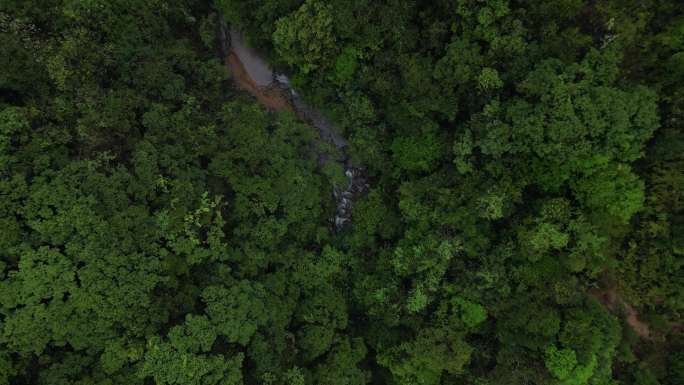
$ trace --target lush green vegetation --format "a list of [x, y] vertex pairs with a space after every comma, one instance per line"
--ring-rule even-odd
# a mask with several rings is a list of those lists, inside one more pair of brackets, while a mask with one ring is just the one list
[[[0, 0], [0, 384], [356, 385], [361, 384], [428, 385], [446, 384], [684, 385], [684, 99], [684, 4], [677, 0], [431, 0], [220, 0], [216, 1], [114, 0]], [[250, 38], [314, 105], [325, 111], [349, 140], [353, 161], [366, 167], [372, 189], [355, 203], [352, 223], [339, 232], [331, 231], [333, 177], [317, 163], [316, 130], [287, 112], [271, 114], [235, 86], [217, 51], [218, 12]]]

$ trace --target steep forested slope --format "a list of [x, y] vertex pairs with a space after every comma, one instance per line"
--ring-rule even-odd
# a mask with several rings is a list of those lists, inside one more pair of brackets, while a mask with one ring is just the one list
[[[228, 0], [210, 1], [58, 0], [32, 1], [0, 0], [0, 384], [349, 384], [573, 384], [678, 385], [684, 383], [682, 315], [684, 304], [684, 133], [684, 6], [677, 1], [493, 0], [384, 1], [352, 0]], [[216, 40], [220, 17], [241, 30], [311, 104], [324, 111], [349, 141], [353, 162], [365, 165], [371, 188], [354, 206], [352, 222], [341, 231], [333, 231], [335, 172], [319, 167], [316, 130], [290, 112], [272, 112], [235, 87]]]

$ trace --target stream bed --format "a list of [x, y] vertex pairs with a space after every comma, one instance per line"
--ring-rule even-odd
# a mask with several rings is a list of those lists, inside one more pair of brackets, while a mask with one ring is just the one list
[[276, 73], [262, 56], [255, 50], [248, 45], [243, 34], [235, 28], [228, 27], [221, 16], [219, 38], [221, 45], [222, 55], [230, 69], [237, 86], [247, 91], [258, 99], [261, 104], [272, 110], [291, 110], [303, 120], [307, 122], [317, 130], [321, 139], [333, 145], [342, 156], [334, 158], [318, 153], [319, 166], [323, 166], [326, 162], [338, 162], [342, 167], [347, 180], [347, 185], [333, 188], [332, 194], [336, 204], [336, 211], [334, 217], [330, 219], [334, 229], [338, 231], [351, 221], [351, 213], [354, 199], [368, 191], [369, 186], [364, 175], [364, 167], [352, 164], [347, 153], [348, 142], [325, 117], [320, 111], [306, 103], [296, 91], [291, 87], [288, 77], [284, 74]]

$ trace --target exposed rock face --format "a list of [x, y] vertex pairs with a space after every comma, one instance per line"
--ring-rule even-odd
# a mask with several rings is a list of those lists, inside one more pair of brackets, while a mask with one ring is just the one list
[[348, 179], [348, 182], [344, 189], [337, 188], [333, 189], [333, 195], [337, 203], [336, 214], [333, 220], [336, 229], [338, 230], [342, 228], [344, 224], [351, 220], [351, 212], [354, 199], [355, 199], [362, 195], [368, 190], [369, 186], [366, 179], [363, 174], [363, 168], [351, 166], [348, 166], [345, 171], [345, 175]]
[[321, 138], [335, 146], [342, 155], [342, 159], [331, 159], [324, 154], [319, 154], [319, 161], [323, 163], [334, 160], [340, 163], [344, 168], [348, 183], [344, 188], [334, 188], [333, 193], [336, 203], [336, 214], [331, 220], [335, 230], [339, 230], [351, 220], [351, 214], [354, 199], [366, 192], [369, 186], [363, 174], [363, 168], [352, 165], [345, 151], [348, 144], [347, 140], [340, 135], [321, 112], [305, 103], [295, 90], [291, 86], [287, 75], [275, 73], [265, 60], [253, 49], [247, 45], [243, 34], [234, 28], [228, 28], [224, 20], [220, 17], [219, 39], [221, 43], [222, 54], [233, 73], [234, 78], [239, 87], [244, 89], [253, 94], [262, 104], [271, 109], [278, 110], [291, 109], [301, 118], [309, 123], [317, 129]]

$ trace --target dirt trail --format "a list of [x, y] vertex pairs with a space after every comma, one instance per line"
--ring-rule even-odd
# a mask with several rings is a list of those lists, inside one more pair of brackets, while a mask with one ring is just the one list
[[638, 336], [644, 339], [651, 339], [651, 332], [649, 326], [639, 319], [639, 315], [636, 309], [628, 303], [620, 296], [615, 287], [610, 287], [612, 288], [593, 291], [590, 293], [608, 308], [613, 314], [623, 314], [626, 322], [634, 331]]

